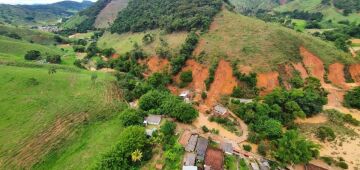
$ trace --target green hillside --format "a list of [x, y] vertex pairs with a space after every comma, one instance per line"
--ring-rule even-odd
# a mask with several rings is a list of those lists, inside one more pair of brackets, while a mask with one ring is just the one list
[[346, 16], [343, 13], [343, 9], [340, 9], [333, 5], [335, 4], [330, 2], [329, 0], [329, 4], [324, 4], [323, 5], [322, 0], [295, 0], [283, 5], [278, 7], [273, 10], [277, 11], [282, 12], [298, 10], [302, 11], [315, 12], [320, 12], [324, 15], [323, 22], [330, 20], [334, 21], [333, 22], [333, 23], [337, 23], [339, 21], [348, 20], [351, 22], [355, 22], [360, 23], [360, 15], [359, 11], [354, 9], [351, 13]]
[[[337, 60], [344, 62], [353, 62], [354, 59], [348, 54], [336, 49], [333, 44], [325, 42], [318, 38], [286, 28], [276, 24], [266, 23], [260, 20], [240, 15], [224, 10], [215, 17], [213, 25], [209, 32], [202, 35], [197, 51], [201, 60], [204, 60], [210, 62], [213, 58], [220, 57], [224, 57], [232, 61], [238, 60], [241, 64], [252, 67], [256, 70], [263, 71], [276, 70], [279, 64], [291, 61], [299, 61], [302, 59], [299, 55], [299, 47], [303, 46], [311, 51], [321, 58], [326, 65]], [[201, 52], [204, 51], [206, 57], [202, 57]]]
[[[58, 70], [55, 74], [49, 75], [47, 68], [33, 68], [4, 66], [0, 66], [0, 111], [2, 115], [0, 119], [0, 130], [3, 132], [0, 138], [1, 147], [0, 152], [0, 169], [12, 169], [29, 168], [42, 160], [47, 162], [46, 167], [40, 168], [43, 164], [38, 164], [39, 169], [46, 169], [50, 168], [61, 169], [84, 169], [93, 166], [100, 154], [110, 149], [115, 142], [120, 133], [122, 128], [112, 115], [125, 106], [120, 102], [116, 102], [111, 93], [107, 93], [107, 89], [111, 87], [112, 76], [104, 73], [92, 73], [73, 69], [74, 71]], [[95, 82], [90, 79], [93, 74], [97, 74], [97, 78]], [[27, 148], [26, 145], [37, 144], [33, 147]], [[55, 160], [57, 168], [53, 167]], [[62, 155], [57, 155], [60, 151]], [[32, 158], [28, 158], [29, 154]]]

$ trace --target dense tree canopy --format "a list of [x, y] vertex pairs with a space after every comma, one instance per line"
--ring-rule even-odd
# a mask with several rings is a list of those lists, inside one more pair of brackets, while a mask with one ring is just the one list
[[143, 123], [144, 119], [144, 113], [143, 113], [140, 111], [133, 109], [126, 109], [120, 113], [120, 120], [124, 126], [139, 125], [141, 125]]
[[151, 158], [151, 148], [145, 134], [145, 128], [138, 126], [131, 126], [124, 129], [121, 134], [118, 141], [117, 145], [109, 152], [105, 154], [98, 165], [96, 169], [130, 169], [139, 166], [139, 162], [133, 162], [131, 159], [132, 153], [138, 150], [142, 153], [142, 161], [145, 161]]
[[347, 92], [344, 97], [344, 105], [348, 107], [360, 109], [360, 87], [357, 87]]
[[310, 160], [319, 155], [319, 146], [310, 141], [307, 140], [303, 137], [296, 131], [292, 130], [288, 130], [283, 136], [283, 137], [273, 142], [275, 149], [274, 149], [272, 154], [276, 160], [280, 162], [283, 166], [285, 166], [289, 164], [295, 164], [308, 163]]
[[133, 32], [140, 32], [149, 29], [162, 28], [170, 32], [184, 30], [190, 31], [192, 28], [203, 29], [207, 29], [211, 22], [213, 17], [220, 9], [222, 4], [220, 0], [134, 0], [129, 2], [128, 6], [124, 9], [118, 14], [117, 18], [111, 28], [111, 31], [114, 32], [120, 33], [132, 31]]

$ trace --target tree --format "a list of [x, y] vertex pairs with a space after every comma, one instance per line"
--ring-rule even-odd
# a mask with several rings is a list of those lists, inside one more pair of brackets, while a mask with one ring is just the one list
[[269, 119], [264, 122], [263, 129], [266, 137], [268, 137], [270, 139], [276, 139], [280, 137], [281, 137], [282, 133], [282, 126], [281, 122], [277, 121], [279, 120]]
[[[145, 134], [145, 128], [138, 126], [131, 126], [124, 129], [121, 133], [119, 137], [118, 142], [115, 147], [115, 148], [110, 151], [104, 155], [103, 155], [101, 160], [99, 164], [97, 165], [96, 169], [130, 169], [139, 166], [139, 161], [133, 162], [132, 159], [133, 152], [137, 150], [142, 153], [141, 158], [142, 161], [150, 160], [151, 156], [151, 148], [149, 145], [149, 141]], [[137, 153], [136, 157], [139, 158], [139, 154]]]
[[243, 149], [246, 151], [250, 152], [252, 149], [253, 148], [249, 145], [243, 145]]
[[174, 112], [170, 113], [170, 115], [177, 119], [177, 120], [181, 122], [188, 123], [192, 122], [194, 119], [198, 117], [198, 112], [189, 104], [182, 102], [180, 104], [179, 102], [175, 108]]
[[102, 50], [102, 53], [104, 56], [109, 58], [110, 57], [114, 54], [115, 54], [116, 51], [112, 48], [110, 48]]
[[150, 111], [148, 110], [155, 109], [160, 108], [160, 107], [163, 102], [163, 100], [165, 97], [164, 93], [156, 90], [152, 90], [143, 95], [139, 100], [139, 108], [140, 108], [145, 111]]
[[180, 74], [180, 79], [182, 82], [189, 83], [193, 81], [192, 71], [185, 71]]
[[133, 162], [141, 161], [142, 157], [142, 152], [140, 150], [136, 149], [131, 155], [131, 158]]
[[344, 98], [344, 105], [347, 107], [360, 109], [360, 87], [357, 87], [353, 89], [348, 91], [345, 95]]
[[259, 143], [258, 148], [259, 149], [257, 149], [259, 154], [263, 156], [266, 156], [267, 151], [267, 147], [265, 143], [263, 141]]
[[307, 140], [296, 131], [294, 130], [288, 130], [283, 136], [283, 137], [273, 142], [272, 154], [275, 159], [283, 166], [285, 166], [289, 164], [299, 164], [308, 163], [310, 160], [319, 155], [319, 145]]
[[166, 121], [160, 128], [160, 132], [164, 134], [166, 138], [167, 137], [172, 137], [170, 136], [174, 135], [176, 127], [176, 123], [170, 121]]
[[46, 58], [46, 62], [48, 62], [54, 64], [60, 64], [61, 62], [61, 56], [59, 55], [48, 55]]
[[322, 141], [328, 140], [326, 141], [331, 141], [335, 140], [336, 136], [334, 132], [330, 127], [325, 126], [320, 126], [317, 130], [316, 132], [316, 136]]
[[36, 50], [31, 50], [27, 52], [24, 57], [26, 61], [27, 60], [37, 60], [41, 58], [41, 52]]
[[144, 119], [143, 114], [141, 112], [134, 109], [127, 109], [121, 112], [119, 117], [121, 122], [124, 126], [141, 125], [143, 123]]

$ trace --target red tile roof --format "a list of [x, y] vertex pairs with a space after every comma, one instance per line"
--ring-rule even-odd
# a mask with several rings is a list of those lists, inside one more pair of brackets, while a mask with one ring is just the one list
[[219, 149], [212, 148], [208, 148], [206, 152], [205, 159], [205, 166], [211, 167], [209, 168], [212, 170], [223, 170], [224, 158], [224, 153]]

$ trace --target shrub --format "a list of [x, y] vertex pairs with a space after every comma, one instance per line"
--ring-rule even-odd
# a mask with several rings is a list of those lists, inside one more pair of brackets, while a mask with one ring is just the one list
[[115, 54], [116, 51], [112, 48], [110, 48], [102, 50], [102, 55], [104, 55], [104, 56], [109, 58], [110, 57], [114, 54]]
[[36, 50], [30, 50], [32, 51], [28, 51], [25, 55], [24, 57], [25, 59], [26, 60], [36, 60], [41, 59], [41, 52]]
[[246, 151], [250, 152], [252, 149], [253, 148], [249, 145], [243, 145], [243, 149]]
[[83, 67], [82, 63], [80, 59], [76, 59], [73, 64], [79, 68], [84, 68], [84, 65]]
[[345, 162], [341, 161], [339, 162], [337, 162], [336, 165], [337, 166], [343, 169], [348, 169], [348, 166]]
[[166, 121], [160, 128], [160, 132], [162, 132], [165, 136], [166, 137], [170, 137], [175, 134], [176, 124], [176, 123], [170, 121]]
[[193, 81], [192, 71], [185, 71], [180, 74], [180, 79], [182, 82], [189, 83]]
[[263, 156], [266, 156], [267, 148], [266, 144], [264, 142], [260, 142], [260, 144], [258, 146], [258, 153]]
[[347, 92], [344, 97], [344, 105], [347, 107], [353, 108], [360, 109], [360, 87], [357, 87]]
[[202, 129], [204, 133], [208, 133], [209, 131], [209, 130], [205, 125], [201, 127], [203, 128]]
[[320, 140], [324, 141], [326, 140], [331, 141], [335, 140], [336, 136], [334, 132], [330, 127], [324, 126], [320, 126], [317, 130], [316, 135]]
[[82, 52], [80, 53], [85, 52], [85, 46], [79, 45], [74, 45], [73, 48], [74, 52]]
[[207, 97], [207, 94], [204, 90], [201, 94], [201, 97], [204, 101]]
[[146, 45], [151, 44], [155, 39], [153, 34], [147, 33], [149, 34], [147, 34], [143, 37], [142, 42]]
[[54, 64], [60, 64], [61, 62], [61, 56], [59, 55], [48, 55], [46, 58], [46, 62], [48, 62]]
[[127, 109], [121, 112], [119, 117], [121, 122], [124, 126], [141, 125], [143, 125], [142, 124], [144, 120], [144, 114], [139, 111], [138, 111], [134, 109]]

